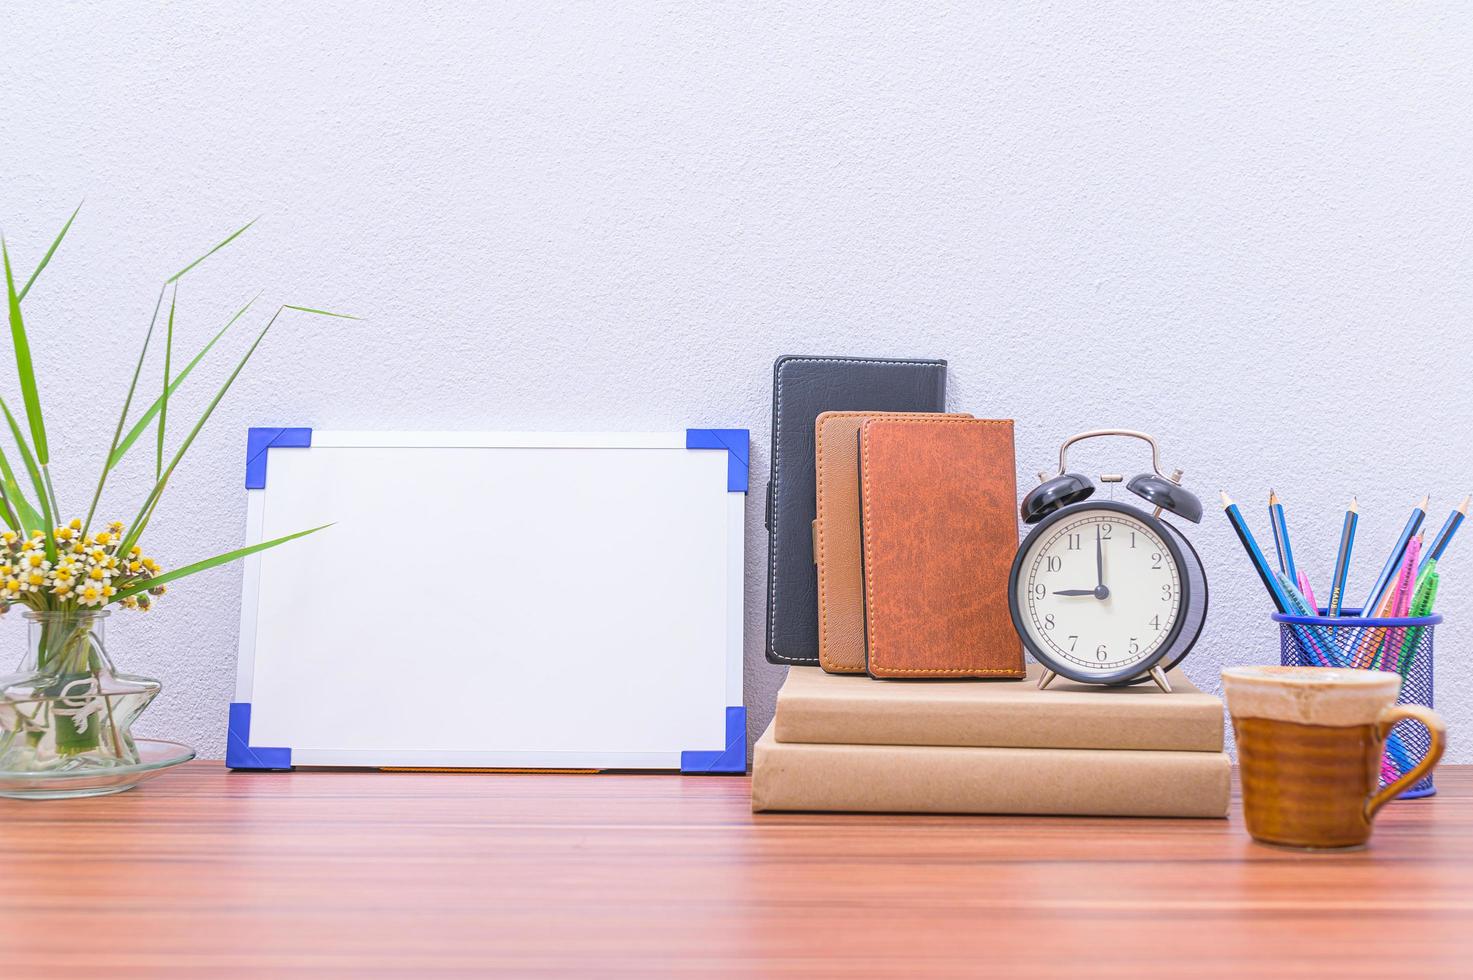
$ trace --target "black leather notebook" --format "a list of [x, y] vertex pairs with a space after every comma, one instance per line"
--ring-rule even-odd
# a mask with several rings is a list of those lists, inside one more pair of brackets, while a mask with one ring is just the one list
[[945, 410], [946, 361], [937, 360], [888, 359], [786, 355], [775, 361], [770, 480], [767, 493], [766, 524], [770, 534], [767, 600], [767, 660], [788, 665], [818, 665], [817, 577], [813, 549], [813, 524], [816, 515], [815, 420], [824, 411], [941, 412]]

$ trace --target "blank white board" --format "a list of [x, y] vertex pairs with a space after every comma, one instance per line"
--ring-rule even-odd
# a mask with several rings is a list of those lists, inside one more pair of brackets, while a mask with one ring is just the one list
[[327, 523], [326, 529], [245, 559], [239, 664], [226, 763], [238, 769], [304, 766], [684, 769], [688, 771], [742, 771], [745, 767], [745, 720], [742, 705], [743, 515], [747, 468], [746, 430], [708, 429], [656, 434], [314, 432], [306, 429], [252, 429], [247, 468], [247, 542], [256, 543]]

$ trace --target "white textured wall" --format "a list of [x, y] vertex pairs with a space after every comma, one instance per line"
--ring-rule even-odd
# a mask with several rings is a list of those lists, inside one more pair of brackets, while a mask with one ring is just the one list
[[[1062, 436], [1108, 423], [1151, 430], [1205, 500], [1230, 487], [1267, 538], [1262, 501], [1273, 484], [1289, 504], [1300, 559], [1323, 590], [1345, 500], [1361, 495], [1363, 556], [1351, 591], [1361, 593], [1415, 498], [1432, 493], [1434, 526], [1472, 484], [1468, 327], [1473, 308], [1473, 15], [1460, 5], [1152, 4], [690, 4], [646, 3], [37, 4], [8, 6], [0, 142], [0, 218], [20, 269], [28, 270], [74, 203], [88, 199], [70, 238], [27, 302], [66, 505], [82, 507], [160, 281], [234, 224], [264, 213], [258, 228], [188, 278], [180, 295], [180, 346], [192, 350], [247, 295], [352, 310], [365, 322], [282, 322], [181, 469], [148, 542], [169, 566], [238, 545], [243, 531], [242, 456], [246, 426], [279, 423], [341, 428], [650, 428], [746, 424], [754, 433], [754, 488], [766, 484], [771, 359], [787, 352], [949, 357], [953, 408], [1018, 419], [1020, 480], [1053, 460]], [[121, 665], [163, 677], [167, 689], [141, 730], [188, 740], [218, 758], [234, 675], [239, 569], [181, 582], [148, 620], [118, 616], [111, 643]], [[474, 528], [437, 526], [430, 494], [385, 517], [385, 567], [363, 570], [365, 588], [418, 583], [385, 599], [388, 615], [431, 616], [472, 608], [476, 562], [497, 560]], [[1213, 611], [1188, 673], [1214, 687], [1219, 664], [1272, 661], [1278, 653], [1265, 599], [1216, 509], [1194, 536], [1210, 569]], [[1473, 729], [1473, 530], [1445, 561], [1439, 704], [1458, 732]], [[761, 660], [765, 537], [756, 493], [748, 501], [747, 674], [754, 735], [765, 724], [782, 671]], [[126, 518], [145, 489], [153, 461], [137, 451], [106, 510]], [[1087, 471], [1143, 469], [1141, 453], [1129, 444], [1079, 454]], [[227, 366], [221, 357], [185, 389], [196, 405]], [[432, 652], [405, 655], [406, 674], [435, 671]], [[8, 622], [0, 642], [18, 660], [21, 633]]]

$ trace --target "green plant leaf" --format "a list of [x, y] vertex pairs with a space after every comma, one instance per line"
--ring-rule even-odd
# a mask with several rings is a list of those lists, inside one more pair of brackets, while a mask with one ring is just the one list
[[283, 304], [283, 308], [313, 314], [337, 318], [356, 320], [362, 319], [356, 316], [332, 312], [323, 310], [288, 304]]
[[53, 241], [37, 267], [18, 294], [18, 300], [24, 300], [34, 282], [47, 265], [70, 228], [82, 205], [80, 202], [61, 230]]
[[49, 466], [44, 464], [40, 468], [49, 502], [52, 515], [60, 515], [61, 511], [58, 502], [50, 472]]
[[346, 315], [283, 305], [276, 311], [218, 390], [183, 442], [172, 457], [169, 464], [146, 499], [138, 514], [128, 528], [125, 539], [119, 547], [119, 552], [126, 554], [145, 529], [171, 475], [196, 437], [278, 318], [286, 309], [295, 309], [320, 315], [348, 318]]
[[150, 588], [213, 568], [333, 526], [329, 524], [297, 532], [265, 542], [241, 548], [176, 569], [162, 573], [152, 578], [120, 590], [110, 601], [115, 602], [146, 591]]
[[124, 541], [119, 545], [119, 553], [127, 553], [146, 527], [153, 511], [171, 475], [197, 435], [284, 309], [278, 308], [216, 393], [155, 484], [135, 518], [128, 527]]
[[[36, 459], [44, 466], [49, 462], [49, 455], [45, 431], [29, 345], [14, 282], [11, 264], [4, 242], [0, 237], [0, 253], [3, 257], [9, 308], [9, 316], [15, 357], [23, 399], [35, 448]], [[38, 491], [42, 497], [46, 497], [46, 490], [38, 483]]]
[[166, 281], [165, 285], [173, 284], [188, 272], [215, 253], [229, 244], [253, 225], [260, 218], [258, 217], [235, 231], [199, 258], [190, 263]]
[[2, 483], [0, 483], [0, 520], [11, 530], [20, 533], [22, 537], [26, 537], [26, 530], [22, 525], [23, 523], [6, 501]]
[[[200, 350], [170, 382], [167, 393], [171, 397], [196, 366], [201, 361], [237, 320], [244, 315], [259, 297], [259, 292], [229, 319], [223, 328]], [[156, 399], [124, 437], [117, 443], [108, 460], [107, 469], [113, 468], [121, 461], [132, 446], [148, 427], [161, 408], [163, 398]]]
[[43, 521], [41, 516], [22, 495], [19, 487], [13, 479], [5, 479], [4, 484], [5, 493], [23, 526], [14, 529], [24, 533], [42, 529]]
[[84, 537], [89, 529], [111, 468], [111, 461], [126, 421], [131, 404], [151, 340], [167, 285], [161, 287], [159, 296], [141, 349], [135, 364], [135, 368], [125, 400], [117, 422], [108, 453], [109, 462], [103, 465], [84, 523], [83, 532]]
[[163, 285], [141, 350], [124, 404], [118, 420], [105, 462], [101, 470], [84, 525], [84, 534], [94, 516], [109, 473], [118, 460], [116, 455], [123, 429], [126, 424], [131, 404], [161, 306], [164, 290], [206, 259], [227, 245], [253, 225], [257, 219], [253, 219], [220, 242], [199, 258], [190, 263], [168, 280]]
[[6, 454], [0, 449], [0, 483], [11, 506], [24, 526], [15, 530], [26, 531], [43, 529], [40, 515], [29, 503], [20, 489]]
[[158, 479], [162, 471], [172, 355], [172, 345], [177, 296], [177, 283], [173, 291], [167, 323], [166, 342], [164, 359], [163, 389], [160, 398], [160, 407], [158, 415], [156, 466], [155, 478]]
[[41, 516], [44, 522], [41, 528], [46, 537], [48, 559], [54, 561], [56, 557], [54, 534], [54, 519], [46, 487], [35, 457], [34, 457], [14, 416], [4, 400], [0, 397], [0, 408], [5, 416], [22, 458], [23, 462], [37, 492], [42, 509]]

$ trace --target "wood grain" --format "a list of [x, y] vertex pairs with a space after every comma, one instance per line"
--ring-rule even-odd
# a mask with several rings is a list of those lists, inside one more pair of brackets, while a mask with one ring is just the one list
[[67, 977], [87, 968], [117, 977], [338, 975], [710, 973], [909, 975], [932, 973], [1020, 976], [1463, 976], [1473, 963], [1473, 768], [1444, 767], [1434, 799], [1394, 803], [1383, 812], [1368, 851], [1316, 855], [1266, 848], [1247, 839], [1236, 803], [1231, 821], [751, 814], [746, 778], [330, 772], [230, 775], [216, 763], [195, 763], [121, 797], [55, 803], [0, 802], [0, 977]]

